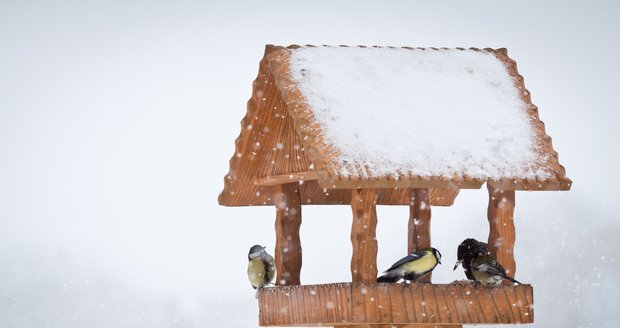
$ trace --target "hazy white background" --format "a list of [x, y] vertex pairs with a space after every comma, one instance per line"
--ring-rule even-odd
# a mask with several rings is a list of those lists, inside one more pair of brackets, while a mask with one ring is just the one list
[[[215, 2], [201, 1], [4, 1], [0, 2], [0, 327], [252, 327], [257, 325], [257, 306], [245, 274], [248, 247], [258, 242], [274, 248], [274, 208], [223, 208], [216, 203], [252, 89], [265, 44], [319, 44], [506, 47], [518, 64], [574, 186], [571, 192], [517, 193], [516, 226], [517, 279], [535, 285], [536, 327], [618, 327], [620, 299], [618, 179], [619, 139], [620, 50], [618, 46], [620, 7], [615, 1], [408, 1], [373, 3], [362, 1], [280, 1]], [[304, 283], [349, 281], [351, 209], [342, 207], [304, 207], [302, 234]], [[487, 238], [486, 190], [463, 191], [452, 208], [433, 208], [432, 238], [435, 246], [444, 252], [444, 263], [432, 275], [437, 283], [464, 278], [462, 271], [451, 272], [457, 244], [466, 237]], [[407, 209], [379, 207], [379, 266], [385, 268], [405, 253]]]

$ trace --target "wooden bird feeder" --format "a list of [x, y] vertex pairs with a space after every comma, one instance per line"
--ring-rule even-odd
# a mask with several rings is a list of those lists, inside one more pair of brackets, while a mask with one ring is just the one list
[[[508, 57], [505, 49], [466, 49], [351, 47], [277, 46], [267, 45], [236, 143], [236, 147], [219, 201], [223, 206], [276, 206], [275, 231], [276, 286], [259, 289], [259, 322], [261, 326], [339, 326], [360, 327], [459, 326], [463, 324], [512, 324], [533, 322], [533, 288], [528, 284], [493, 287], [476, 286], [464, 282], [448, 284], [417, 283], [407, 284], [377, 283], [376, 205], [409, 205], [408, 252], [430, 246], [431, 206], [451, 206], [461, 189], [479, 189], [486, 182], [489, 196], [488, 213], [490, 251], [513, 277], [516, 271], [513, 249], [515, 241], [513, 217], [516, 190], [569, 190], [571, 185], [532, 102], [514, 61]], [[494, 107], [486, 113], [471, 113], [489, 117], [505, 115], [490, 123], [466, 120], [439, 130], [427, 129], [420, 140], [387, 140], [384, 144], [423, 145], [445, 136], [447, 129], [458, 129], [461, 125], [484, 134], [484, 124], [496, 124], [485, 139], [504, 136], [508, 144], [526, 138], [533, 155], [517, 163], [510, 162], [515, 153], [496, 148], [490, 158], [478, 164], [480, 171], [454, 166], [441, 173], [443, 159], [426, 169], [398, 160], [411, 155], [412, 151], [392, 153], [397, 168], [386, 173], [372, 157], [376, 154], [356, 150], [358, 156], [347, 155], [347, 145], [330, 134], [330, 124], [323, 116], [334, 86], [328, 85], [323, 96], [319, 87], [307, 83], [322, 83], [321, 78], [333, 72], [338, 78], [348, 73], [345, 66], [353, 60], [357, 75], [369, 70], [377, 76], [377, 65], [409, 56], [423, 56], [411, 59], [419, 65], [434, 65], [443, 60], [465, 60], [463, 72], [476, 76], [476, 62], [480, 60], [497, 61], [508, 77], [511, 85], [482, 76], [494, 88], [511, 87], [519, 104], [517, 110], [530, 136], [520, 133], [510, 136], [512, 126], [503, 124], [513, 118]], [[302, 220], [302, 205], [350, 205], [352, 209], [352, 241], [351, 282], [308, 285], [301, 285], [302, 249], [299, 233]], [[344, 97], [367, 97], [389, 106], [394, 97], [401, 97], [404, 104], [417, 97], [416, 90], [397, 86], [386, 89], [373, 86], [371, 90], [391, 90], [389, 95], [343, 92]], [[409, 130], [424, 129], [431, 123], [424, 114], [421, 119], [406, 118]], [[491, 172], [482, 167], [496, 160], [510, 168]], [[394, 134], [400, 123], [391, 123], [390, 127], [379, 130]], [[347, 115], [330, 112], [334, 120], [347, 121]], [[442, 91], [442, 99], [451, 98], [450, 83]], [[364, 126], [354, 126], [354, 133], [364, 134], [370, 129]], [[431, 147], [424, 156], [430, 160], [439, 152]], [[385, 71], [408, 72], [407, 68], [385, 67]], [[434, 73], [441, 78], [449, 69], [441, 68]], [[380, 115], [372, 118], [373, 123], [382, 124]], [[325, 70], [321, 60], [334, 63]], [[342, 89], [352, 88], [343, 80]], [[394, 95], [398, 90], [406, 90], [406, 94]], [[482, 104], [492, 99], [475, 99]], [[369, 64], [372, 58], [386, 58]], [[411, 138], [404, 130], [402, 138]], [[474, 149], [468, 158], [476, 155]]]

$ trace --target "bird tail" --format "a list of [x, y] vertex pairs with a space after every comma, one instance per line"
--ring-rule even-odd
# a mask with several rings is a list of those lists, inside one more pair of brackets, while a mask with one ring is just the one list
[[511, 281], [513, 283], [519, 284], [520, 285], [521, 283], [513, 278], [509, 277], [510, 276], [505, 276], [504, 279]]
[[396, 283], [400, 279], [398, 276], [394, 277], [386, 275], [383, 275], [377, 278], [377, 280], [378, 283]]

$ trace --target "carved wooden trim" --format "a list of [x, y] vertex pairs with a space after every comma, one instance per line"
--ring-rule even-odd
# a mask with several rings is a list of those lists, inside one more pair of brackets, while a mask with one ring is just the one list
[[276, 216], [275, 228], [276, 234], [275, 260], [277, 273], [275, 281], [277, 285], [299, 285], [302, 262], [302, 251], [299, 233], [301, 222], [301, 201], [299, 188], [299, 184], [296, 182], [277, 186], [275, 194]]
[[534, 321], [533, 304], [533, 290], [531, 285], [505, 286], [492, 287], [478, 286], [466, 283], [438, 284], [415, 283], [409, 284], [388, 284], [334, 283], [330, 284], [268, 287], [259, 290], [259, 322], [261, 326], [358, 326], [373, 325], [393, 325], [397, 327], [412, 325], [423, 327], [468, 324], [507, 324], [530, 323]]
[[333, 284], [315, 285], [283, 286], [263, 288], [259, 289], [259, 326], [330, 326], [351, 322], [351, 283], [334, 283]]
[[256, 179], [256, 183], [260, 186], [271, 186], [289, 183], [298, 182], [303, 181], [301, 182], [308, 181], [317, 180], [317, 177], [315, 173], [311, 171], [306, 171], [304, 172], [300, 172], [288, 174], [279, 175], [275, 175], [259, 178]]

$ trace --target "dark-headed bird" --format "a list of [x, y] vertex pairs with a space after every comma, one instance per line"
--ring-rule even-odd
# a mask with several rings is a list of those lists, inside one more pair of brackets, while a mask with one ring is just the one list
[[471, 262], [479, 253], [485, 254], [489, 254], [486, 243], [478, 241], [472, 238], [468, 238], [463, 241], [457, 248], [457, 261], [453, 269], [454, 271], [460, 265], [462, 264], [467, 278], [470, 280], [475, 280], [470, 267]]
[[471, 270], [474, 277], [475, 281], [484, 285], [497, 286], [501, 285], [502, 280], [508, 280], [514, 283], [521, 284], [520, 282], [506, 275], [506, 270], [501, 266], [502, 265], [489, 255], [484, 253], [479, 253], [471, 262]]
[[402, 279], [406, 281], [413, 282], [430, 273], [435, 268], [437, 264], [441, 264], [441, 254], [436, 248], [429, 247], [415, 252], [401, 259], [395, 263], [379, 277], [378, 276], [377, 282], [382, 282], [395, 283]]
[[251, 247], [248, 256], [248, 267], [247, 272], [249, 280], [254, 289], [257, 289], [256, 295], [254, 296], [258, 297], [258, 288], [261, 288], [270, 284], [275, 276], [275, 269], [274, 258], [266, 252], [264, 246], [256, 245]]

